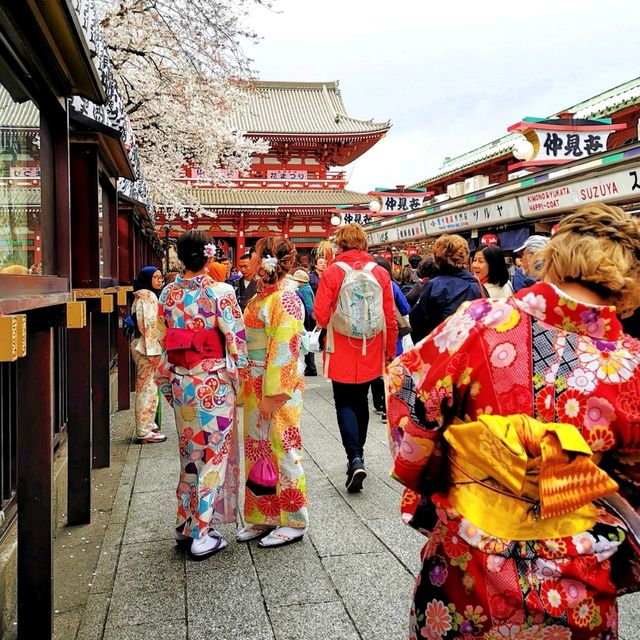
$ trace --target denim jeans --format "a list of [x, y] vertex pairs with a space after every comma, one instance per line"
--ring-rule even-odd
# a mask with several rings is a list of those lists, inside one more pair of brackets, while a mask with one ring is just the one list
[[359, 383], [343, 383], [332, 381], [333, 391], [338, 424], [343, 445], [350, 463], [354, 457], [363, 457], [369, 419], [368, 392], [371, 382]]

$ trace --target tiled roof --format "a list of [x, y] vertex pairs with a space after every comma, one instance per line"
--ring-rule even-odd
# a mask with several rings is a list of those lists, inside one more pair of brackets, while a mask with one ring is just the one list
[[6, 89], [0, 85], [0, 128], [4, 128], [8, 127], [15, 128], [38, 128], [40, 123], [39, 110], [33, 102], [29, 101], [22, 103], [15, 103]]
[[0, 184], [0, 208], [7, 208], [19, 206], [36, 206], [41, 204], [41, 192], [40, 188], [22, 187], [16, 187]]
[[368, 203], [371, 199], [368, 194], [342, 190], [324, 190], [254, 189], [211, 188], [188, 190], [186, 195], [207, 207], [241, 208], [291, 206], [310, 206], [331, 207], [335, 206]]
[[352, 118], [346, 112], [337, 82], [300, 83], [290, 82], [276, 82], [256, 81], [248, 103], [243, 110], [235, 114], [232, 119], [232, 126], [241, 132], [260, 134], [280, 134], [285, 133], [338, 135], [343, 134], [363, 134], [387, 131], [390, 126], [389, 122], [377, 122]]
[[[553, 118], [564, 112], [573, 113], [575, 118], [581, 119], [607, 117], [628, 106], [640, 103], [640, 77], [639, 77], [572, 106], [561, 110], [548, 117]], [[446, 161], [438, 173], [413, 185], [409, 188], [423, 187], [464, 169], [480, 164], [509, 153], [512, 149], [514, 140], [519, 137], [520, 133], [510, 133], [476, 149]]]

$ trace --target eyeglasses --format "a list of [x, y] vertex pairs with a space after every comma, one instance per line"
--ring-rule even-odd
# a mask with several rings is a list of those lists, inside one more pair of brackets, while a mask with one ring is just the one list
[[151, 277], [153, 278], [151, 279], [155, 279], [162, 280], [164, 279], [162, 275], [155, 275]]

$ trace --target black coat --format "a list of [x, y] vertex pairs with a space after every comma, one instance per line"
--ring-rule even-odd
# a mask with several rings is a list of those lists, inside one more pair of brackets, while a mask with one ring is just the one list
[[240, 278], [237, 283], [236, 294], [237, 299], [240, 306], [243, 311], [249, 301], [257, 291], [257, 284], [255, 278], [250, 281], [249, 285], [245, 285], [244, 278]]

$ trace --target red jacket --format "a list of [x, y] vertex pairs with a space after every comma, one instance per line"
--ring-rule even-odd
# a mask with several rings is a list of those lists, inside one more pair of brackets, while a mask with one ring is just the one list
[[[385, 359], [383, 356], [383, 332], [367, 342], [367, 354], [362, 356], [362, 340], [345, 336], [334, 331], [335, 352], [330, 355], [328, 377], [332, 380], [343, 383], [363, 383], [382, 376]], [[314, 314], [318, 326], [326, 328], [337, 303], [338, 294], [345, 275], [344, 271], [336, 262], [344, 262], [353, 268], [361, 268], [364, 264], [374, 261], [366, 251], [350, 250], [337, 255], [336, 261], [325, 269], [320, 280], [314, 306]], [[383, 309], [386, 321], [386, 354], [393, 359], [396, 353], [397, 327], [390, 276], [384, 268], [376, 265], [372, 272], [383, 289]]]

